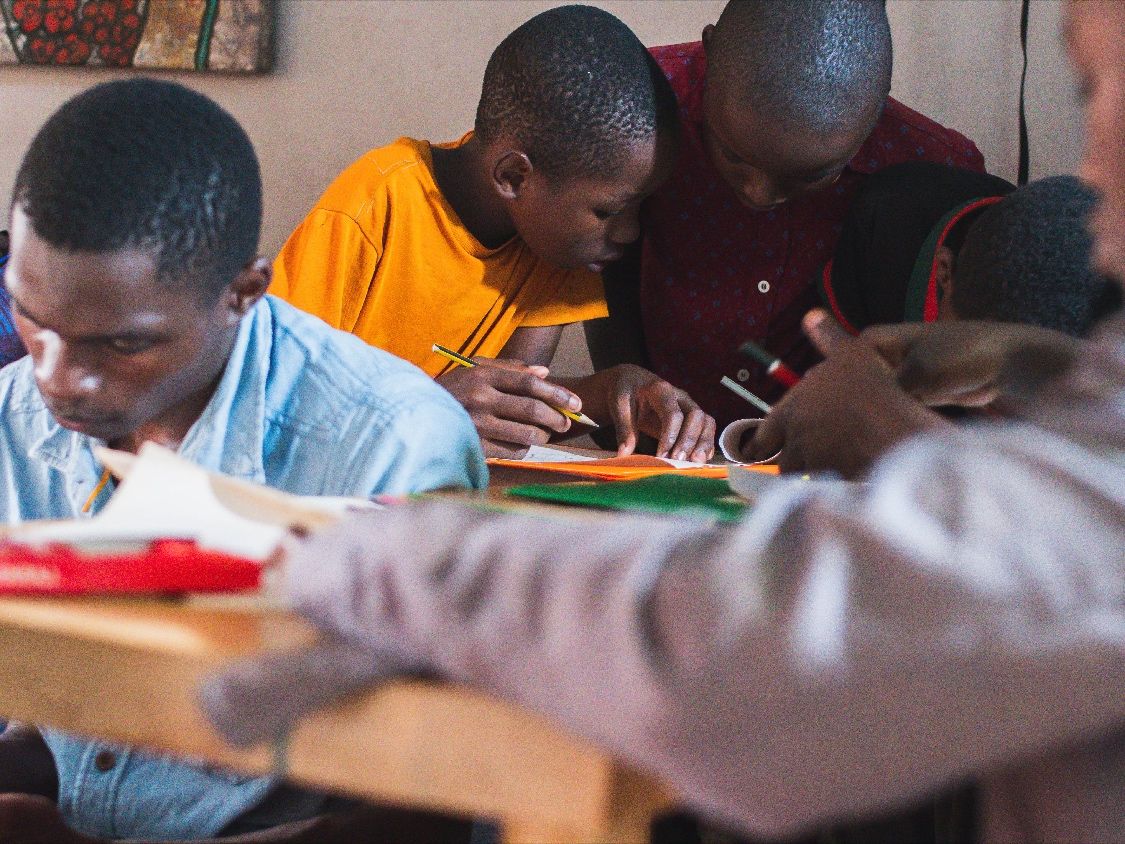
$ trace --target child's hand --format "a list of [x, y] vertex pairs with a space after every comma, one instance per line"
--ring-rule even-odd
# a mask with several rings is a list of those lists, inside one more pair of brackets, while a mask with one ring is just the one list
[[542, 366], [530, 366], [516, 360], [474, 358], [477, 367], [457, 367], [439, 377], [438, 382], [454, 396], [467, 410], [477, 430], [487, 457], [519, 458], [531, 445], [545, 445], [553, 434], [569, 430], [572, 422], [555, 408], [564, 407], [577, 413], [582, 407], [579, 397], [565, 388], [547, 381], [548, 369]]
[[702, 463], [712, 459], [715, 447], [716, 423], [687, 394], [646, 369], [629, 363], [611, 368], [610, 394], [607, 398], [607, 409], [615, 427], [618, 441], [618, 454], [622, 456], [632, 454], [637, 446], [638, 435], [642, 433], [657, 437], [656, 456]]
[[847, 335], [824, 311], [812, 311], [804, 320], [804, 329], [827, 360], [811, 369], [775, 406], [762, 423], [745, 455], [750, 460], [767, 459], [780, 451], [778, 462], [783, 472], [833, 470], [853, 478], [867, 470], [872, 462], [900, 441], [916, 433], [947, 423], [902, 390], [895, 381], [894, 372], [884, 359], [864, 340]]
[[896, 372], [898, 383], [919, 401], [929, 405], [983, 406], [992, 403], [1004, 392], [1003, 378], [1009, 365], [1017, 357], [1032, 363], [1027, 369], [1041, 369], [1043, 377], [1054, 377], [1064, 370], [1080, 348], [1081, 342], [1061, 333], [1035, 326], [1000, 323], [958, 321], [925, 324], [917, 323], [875, 326], [864, 331], [861, 338], [874, 348]]

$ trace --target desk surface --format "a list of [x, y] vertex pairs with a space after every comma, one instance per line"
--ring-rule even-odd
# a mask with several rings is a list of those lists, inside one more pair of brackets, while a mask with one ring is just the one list
[[[286, 771], [293, 780], [322, 789], [359, 795], [378, 801], [502, 821], [508, 841], [575, 840], [644, 841], [651, 816], [668, 803], [663, 788], [620, 766], [598, 748], [566, 734], [538, 715], [462, 688], [402, 680], [304, 719], [290, 736]], [[314, 630], [292, 613], [247, 602], [0, 598], [0, 716], [171, 752], [252, 773], [270, 772], [275, 764], [270, 747], [236, 751], [224, 743], [204, 719], [195, 703], [200, 681], [233, 660], [270, 651], [300, 648], [314, 641]]]

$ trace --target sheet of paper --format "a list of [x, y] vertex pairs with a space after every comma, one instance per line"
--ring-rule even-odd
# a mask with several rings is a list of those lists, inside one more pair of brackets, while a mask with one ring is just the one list
[[[710, 464], [703, 464], [667, 458], [659, 458], [648, 455], [632, 455], [628, 457], [606, 457], [600, 458], [555, 448], [533, 445], [518, 462], [523, 463], [572, 463], [579, 462], [597, 465], [636, 466], [657, 466], [664, 465], [680, 469], [699, 469], [708, 468]], [[504, 465], [509, 465], [514, 461], [508, 461]]]
[[552, 448], [544, 446], [532, 445], [527, 452], [519, 461], [526, 463], [544, 463], [585, 462], [597, 460], [598, 458], [565, 450]]
[[23, 524], [9, 533], [10, 538], [30, 542], [59, 542], [102, 547], [116, 543], [142, 543], [164, 538], [194, 540], [199, 546], [253, 559], [266, 559], [292, 524], [313, 529], [334, 522], [348, 509], [377, 505], [361, 500], [333, 498], [304, 498], [209, 472], [156, 445], [145, 444], [135, 460], [127, 461], [127, 474], [103, 510], [95, 518]]

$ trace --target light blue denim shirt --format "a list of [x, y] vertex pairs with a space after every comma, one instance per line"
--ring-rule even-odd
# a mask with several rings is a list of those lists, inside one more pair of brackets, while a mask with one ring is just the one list
[[[462, 407], [419, 369], [299, 311], [269, 295], [243, 319], [233, 353], [214, 396], [180, 445], [179, 454], [203, 466], [298, 494], [355, 495], [414, 492], [448, 486], [484, 487], [488, 475], [476, 431]], [[271, 779], [242, 777], [106, 743], [44, 731], [59, 771], [59, 808], [68, 824], [89, 835], [111, 838], [197, 838], [214, 836], [248, 812], [257, 824], [269, 825], [317, 813], [321, 798], [291, 790], [276, 792]], [[91, 450], [97, 441], [58, 426], [43, 403], [34, 381], [30, 357], [0, 370], [0, 406], [5, 422], [0, 431], [0, 511], [7, 523], [43, 518], [82, 518], [81, 509], [102, 473]], [[108, 491], [98, 497], [93, 513], [109, 499]]]

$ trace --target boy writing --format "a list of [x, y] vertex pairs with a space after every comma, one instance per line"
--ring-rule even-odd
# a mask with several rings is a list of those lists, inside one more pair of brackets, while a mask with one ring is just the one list
[[[29, 357], [0, 371], [0, 518], [9, 523], [41, 518], [76, 518], [103, 505], [110, 493], [95, 491], [102, 473], [91, 448], [99, 442], [131, 452], [150, 439], [207, 468], [301, 494], [359, 495], [485, 484], [486, 474], [475, 434], [462, 408], [419, 370], [265, 294], [271, 265], [256, 256], [261, 214], [260, 176], [251, 142], [232, 117], [204, 97], [172, 83], [136, 79], [97, 86], [66, 103], [36, 135], [17, 174], [11, 210], [12, 250], [6, 278], [18, 331]], [[80, 841], [108, 839], [174, 840], [253, 831], [318, 815], [326, 799], [281, 786], [271, 779], [239, 777], [127, 748], [44, 730], [42, 737], [24, 727], [0, 740], [0, 788], [57, 797], [58, 813]], [[311, 841], [304, 829], [283, 828], [268, 840]], [[67, 841], [58, 817], [42, 840]]]
[[[565, 6], [542, 13], [516, 29], [495, 50], [486, 69], [474, 132], [454, 144], [436, 145], [407, 138], [367, 154], [336, 179], [286, 244], [276, 262], [273, 292], [330, 323], [423, 367], [467, 407], [489, 456], [515, 456], [570, 429], [571, 422], [554, 408], [565, 407], [615, 427], [620, 454], [632, 452], [640, 432], [658, 437], [657, 455], [702, 461], [713, 454], [714, 423], [684, 392], [636, 365], [617, 366], [577, 380], [547, 381], [548, 368], [565, 324], [605, 315], [599, 271], [638, 236], [638, 207], [666, 175], [674, 154], [676, 119], [672, 93], [633, 32], [610, 14], [588, 6]], [[456, 367], [431, 352], [434, 342], [491, 364], [470, 369]]]

